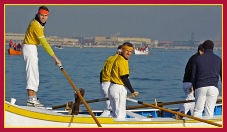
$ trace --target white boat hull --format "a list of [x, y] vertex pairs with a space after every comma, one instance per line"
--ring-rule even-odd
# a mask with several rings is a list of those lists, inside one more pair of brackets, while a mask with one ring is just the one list
[[149, 53], [149, 51], [148, 50], [140, 51], [135, 49], [134, 51], [135, 55], [148, 55]]
[[[217, 127], [212, 125], [205, 123], [197, 121], [189, 120], [189, 122], [185, 122], [182, 120], [177, 120], [169, 118], [157, 119], [159, 118], [153, 118], [155, 119], [144, 120], [128, 119], [116, 120], [118, 119], [113, 120], [113, 123], [106, 123], [100, 122], [101, 126], [104, 127], [121, 127], [148, 127]], [[79, 115], [75, 116], [69, 115], [70, 119], [66, 122], [61, 122], [44, 120], [31, 118], [23, 116], [8, 112], [6, 112], [6, 127], [10, 128], [17, 127], [55, 127], [53, 126], [60, 127], [87, 127], [98, 127], [96, 123], [95, 122], [91, 123], [85, 123], [73, 122], [78, 118], [82, 118], [84, 117]], [[101, 120], [106, 119], [97, 117], [97, 119], [101, 121]], [[214, 122], [217, 123], [222, 124], [222, 121], [218, 121]], [[106, 117], [107, 121], [108, 120], [110, 118]], [[88, 117], [91, 118], [93, 117]]]
[[[57, 111], [45, 109], [46, 108], [39, 108], [13, 105], [7, 102], [5, 104], [5, 127], [9, 128], [22, 127], [58, 127], [72, 127], [79, 128], [84, 127], [88, 128], [89, 127], [93, 128], [94, 127], [98, 127], [94, 119], [89, 115], [84, 114], [74, 115], [69, 115], [61, 113], [58, 113]], [[102, 127], [120, 127], [118, 128], [127, 127], [137, 127], [135, 128], [144, 127], [142, 128], [147, 127], [147, 128], [152, 127], [188, 127], [218, 127], [213, 125], [198, 121], [190, 119], [178, 120], [175, 119], [170, 117], [164, 118], [149, 118], [138, 115], [128, 110], [127, 114], [135, 115], [133, 118], [117, 119], [109, 117], [102, 117], [98, 116], [96, 117]], [[210, 120], [211, 121], [217, 123], [222, 124], [222, 117], [220, 114], [219, 116], [215, 116], [215, 118]]]

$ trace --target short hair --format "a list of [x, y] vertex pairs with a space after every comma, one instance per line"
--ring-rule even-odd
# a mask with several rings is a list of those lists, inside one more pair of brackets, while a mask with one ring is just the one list
[[124, 42], [122, 45], [122, 47], [126, 45], [126, 46], [133, 47], [133, 45], [129, 42]]
[[49, 9], [45, 6], [40, 6], [38, 10], [42, 9], [45, 10], [49, 12]]
[[121, 49], [123, 46], [124, 45], [119, 45], [117, 49]]
[[206, 40], [203, 44], [203, 48], [206, 50], [207, 49], [213, 49], [214, 47], [214, 43], [210, 40]]
[[200, 44], [198, 47], [198, 54], [199, 52], [199, 51], [203, 51], [204, 53], [205, 50], [203, 46], [203, 44]]

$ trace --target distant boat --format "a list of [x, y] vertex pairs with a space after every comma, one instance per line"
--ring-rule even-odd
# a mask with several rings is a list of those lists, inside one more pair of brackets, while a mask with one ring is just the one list
[[22, 55], [22, 50], [15, 50], [11, 48], [8, 49], [8, 54], [11, 55]]
[[60, 49], [64, 49], [62, 45], [56, 45], [55, 48]]
[[148, 46], [144, 46], [146, 47], [140, 48], [136, 47], [134, 50], [134, 54], [137, 55], [148, 55], [149, 54], [149, 50]]

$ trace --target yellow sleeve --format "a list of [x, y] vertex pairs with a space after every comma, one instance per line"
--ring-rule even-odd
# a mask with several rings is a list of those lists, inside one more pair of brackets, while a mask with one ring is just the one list
[[54, 52], [51, 47], [47, 41], [45, 37], [41, 37], [43, 38], [39, 38], [39, 40], [41, 43], [45, 51], [51, 56], [55, 55], [54, 54]]

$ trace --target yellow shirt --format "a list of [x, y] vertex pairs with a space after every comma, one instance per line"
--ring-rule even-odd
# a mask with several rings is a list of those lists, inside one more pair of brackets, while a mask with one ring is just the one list
[[[30, 23], [27, 29], [24, 40], [24, 44], [33, 44], [38, 46], [40, 44], [40, 40], [38, 39], [42, 38], [40, 39], [45, 39], [44, 32], [44, 28], [37, 20], [33, 19]], [[45, 50], [48, 54], [52, 56], [54, 53], [52, 49], [48, 43], [42, 43], [42, 45]]]
[[118, 56], [118, 54], [113, 55], [115, 56], [111, 56], [106, 60], [102, 69], [102, 75], [101, 73], [102, 78], [102, 82], [109, 82], [110, 80], [111, 73], [112, 67], [114, 62]]
[[113, 65], [111, 73], [111, 82], [122, 85], [124, 85], [123, 81], [121, 80], [120, 76], [126, 75], [128, 74], [129, 76], [129, 69], [128, 60], [126, 60], [123, 56], [119, 55], [116, 59]]

